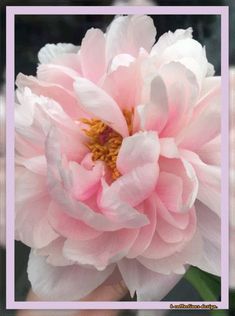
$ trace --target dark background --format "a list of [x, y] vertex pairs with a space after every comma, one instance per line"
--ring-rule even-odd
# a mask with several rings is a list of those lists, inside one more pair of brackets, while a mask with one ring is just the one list
[[[114, 16], [22, 16], [16, 16], [15, 25], [15, 73], [23, 72], [28, 75], [35, 75], [37, 64], [37, 54], [40, 48], [49, 43], [67, 42], [79, 45], [88, 28], [93, 27], [97, 27], [105, 30]], [[221, 48], [220, 37], [220, 16], [198, 16], [183, 15], [181, 16], [153, 16], [154, 21], [157, 29], [157, 38], [167, 31], [182, 28], [193, 27], [193, 35], [201, 44], [206, 46], [208, 60], [215, 66], [216, 74], [220, 75], [220, 52]], [[5, 47], [5, 5], [107, 5], [111, 5], [112, 1], [108, 0], [60, 1], [32, 0], [24, 1], [11, 0], [0, 2], [1, 10], [0, 20], [1, 26], [1, 48]], [[16, 241], [16, 262], [15, 266], [16, 278], [16, 300], [24, 300], [29, 287], [26, 274], [27, 260], [29, 249], [20, 243]], [[230, 5], [230, 34], [234, 37], [235, 31], [235, 1], [230, 0], [157, 0], [158, 5], [202, 5]], [[169, 294], [165, 300], [202, 300], [187, 281], [183, 280]], [[173, 316], [181, 315], [183, 316], [194, 315], [209, 315], [209, 313], [202, 311], [174, 311], [169, 314]], [[1, 49], [1, 57], [0, 78], [2, 84], [4, 82], [5, 54], [4, 49]], [[230, 40], [230, 64], [235, 65], [235, 41]], [[0, 266], [1, 270], [0, 275], [5, 275], [5, 251], [1, 249], [0, 256], [1, 261]], [[5, 281], [1, 279], [0, 290], [1, 292], [0, 307], [5, 299]], [[0, 316], [14, 315], [14, 311], [0, 311]], [[125, 315], [134, 315], [134, 312], [126, 311]], [[231, 310], [229, 316], [235, 315], [234, 311]]]

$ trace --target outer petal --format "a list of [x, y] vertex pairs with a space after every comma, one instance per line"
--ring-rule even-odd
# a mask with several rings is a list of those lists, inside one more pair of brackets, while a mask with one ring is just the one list
[[221, 261], [221, 221], [219, 216], [209, 209], [203, 204], [201, 202], [197, 201], [195, 204], [197, 214], [198, 226], [202, 236], [203, 240], [204, 247], [203, 252], [203, 257], [198, 264], [199, 268], [208, 272], [216, 275], [220, 275]]
[[37, 76], [38, 80], [58, 85], [62, 86], [65, 89], [71, 92], [73, 91], [73, 83], [76, 78], [79, 74], [74, 70], [70, 68], [64, 66], [51, 64], [47, 64], [45, 65], [43, 64], [38, 66], [37, 72]]
[[[198, 180], [195, 172], [193, 167], [187, 160], [182, 158], [180, 159], [169, 159], [161, 157], [159, 160], [159, 166], [162, 173], [165, 173], [161, 175], [166, 175], [168, 173], [167, 177], [169, 178], [169, 174], [173, 174], [172, 180], [174, 178], [174, 183], [178, 183], [175, 187], [172, 183], [169, 189], [164, 182], [163, 177], [159, 187], [160, 193], [160, 197], [162, 197], [164, 202], [169, 206], [171, 205], [171, 211], [175, 211], [186, 212], [192, 207], [194, 203], [198, 193]], [[179, 192], [180, 188], [178, 186], [180, 181], [174, 177], [174, 175], [181, 179], [182, 183], [182, 203], [177, 198], [177, 201], [172, 200], [168, 200], [164, 190], [167, 190], [170, 194], [176, 198]], [[177, 203], [173, 206], [172, 203], [176, 203]]]
[[128, 136], [128, 131], [127, 124], [123, 115], [120, 109], [115, 101], [107, 94], [101, 89], [88, 80], [83, 78], [78, 78], [75, 83], [74, 87], [76, 94], [83, 109], [95, 117], [99, 118], [116, 131], [124, 137]]
[[101, 30], [92, 28], [88, 30], [85, 36], [82, 41], [80, 52], [81, 62], [81, 66], [84, 77], [96, 83], [101, 78], [105, 71], [105, 38], [103, 33]]
[[53, 229], [61, 236], [62, 236], [68, 239], [77, 240], [87, 240], [95, 238], [99, 236], [102, 232], [98, 231], [87, 225], [83, 222], [70, 216], [69, 215], [60, 205], [53, 201], [50, 205], [49, 207], [48, 214], [48, 220]]
[[144, 48], [148, 53], [155, 41], [156, 31], [153, 22], [151, 18], [147, 16], [136, 16], [120, 16], [115, 19], [111, 24], [107, 32], [106, 37], [106, 57], [108, 62], [114, 57], [119, 54], [124, 53], [130, 54], [135, 57], [138, 55], [140, 48]]
[[58, 235], [49, 224], [47, 216], [48, 208], [49, 204], [48, 200], [40, 200], [26, 203], [25, 202], [20, 211], [18, 206], [18, 212], [16, 218], [16, 229], [18, 238], [25, 244], [30, 247], [35, 248], [41, 248], [46, 246], [58, 237]]
[[55, 267], [46, 263], [46, 259], [47, 258], [35, 255], [32, 250], [31, 252], [28, 265], [28, 274], [32, 287], [32, 288], [36, 295], [43, 299], [59, 301], [72, 300], [78, 300], [86, 296], [100, 285], [110, 276], [114, 269], [114, 266], [110, 266], [105, 270], [101, 272], [94, 269], [84, 268], [78, 265], [74, 265], [66, 267]]
[[79, 48], [78, 46], [75, 46], [71, 44], [63, 43], [59, 43], [57, 44], [47, 44], [39, 51], [38, 56], [39, 61], [41, 64], [45, 64], [53, 62], [54, 59], [59, 56], [69, 53], [77, 53]]
[[63, 256], [62, 251], [65, 240], [63, 237], [59, 237], [50, 243], [50, 244], [43, 248], [36, 250], [35, 251], [35, 255], [37, 255], [47, 257], [46, 262], [51, 265], [58, 267], [69, 266], [75, 263], [70, 260], [69, 260]]
[[100, 271], [104, 270], [110, 264], [118, 261], [125, 256], [126, 256], [129, 250], [136, 238], [139, 230], [127, 230], [123, 229], [116, 232], [108, 233], [104, 233], [96, 238], [91, 240], [83, 241], [66, 240], [63, 252], [66, 257], [75, 261], [79, 264], [84, 265], [89, 265], [93, 266]]
[[158, 65], [162, 65], [174, 61], [178, 61], [185, 65], [189, 69], [194, 73], [197, 78], [200, 87], [203, 78], [207, 75], [210, 66], [207, 60], [205, 50], [200, 43], [193, 39], [189, 38], [186, 38], [179, 41], [177, 41], [173, 44], [166, 48], [160, 56], [155, 58]]
[[67, 90], [63, 87], [57, 84], [41, 81], [36, 78], [32, 76], [26, 76], [20, 73], [17, 77], [16, 81], [16, 85], [20, 88], [27, 86], [33, 91], [33, 93], [39, 96], [42, 95], [50, 98], [56, 101], [61, 105], [64, 110], [71, 118], [78, 119], [82, 117], [87, 117], [79, 106], [78, 102], [75, 97], [71, 92]]
[[218, 166], [208, 165], [201, 161], [198, 155], [190, 151], [182, 150], [181, 152], [184, 158], [191, 163], [196, 173], [199, 183], [198, 193], [197, 198], [203, 203], [210, 209], [214, 211], [217, 215], [221, 216], [221, 168]]
[[173, 274], [168, 276], [164, 276], [154, 272], [146, 268], [142, 265], [136, 260], [122, 259], [118, 264], [119, 269], [128, 288], [132, 297], [136, 291], [138, 301], [152, 301], [150, 300], [158, 301], [164, 298], [164, 297], [175, 285], [183, 277], [179, 275]]
[[[191, 120], [188, 125], [183, 128], [177, 136], [176, 141], [181, 147], [191, 150], [197, 150], [208, 142], [214, 139], [221, 131], [221, 106], [220, 86], [213, 90], [199, 102], [193, 113]], [[213, 122], [213, 124], [210, 123]]]
[[192, 33], [193, 31], [191, 27], [190, 28], [184, 29], [178, 29], [174, 32], [169, 31], [165, 33], [159, 38], [157, 42], [153, 47], [151, 51], [151, 56], [156, 56], [154, 55], [161, 56], [162, 53], [163, 55], [164, 50], [175, 43], [183, 39], [192, 38]]
[[197, 233], [190, 242], [189, 242], [178, 252], [174, 252], [171, 256], [164, 258], [158, 260], [154, 259], [147, 258], [143, 256], [138, 257], [138, 261], [139, 261], [147, 268], [151, 270], [159, 273], [168, 275], [172, 273], [181, 274], [181, 275], [185, 273], [185, 265], [189, 264], [193, 265], [197, 265], [200, 260], [201, 260], [202, 256], [203, 246], [201, 237], [199, 233]]
[[[175, 136], [178, 131], [188, 122], [190, 118], [197, 99], [199, 95], [199, 89], [195, 74], [180, 63], [174, 61], [161, 67], [159, 74], [164, 82], [167, 93], [168, 103], [168, 119], [166, 124], [164, 128], [161, 132], [161, 137], [168, 137]], [[177, 73], [177, 76], [174, 75]]]

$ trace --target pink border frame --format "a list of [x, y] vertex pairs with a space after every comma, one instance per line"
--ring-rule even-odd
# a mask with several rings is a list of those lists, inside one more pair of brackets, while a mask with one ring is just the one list
[[[177, 6], [179, 7], [171, 6], [137, 7], [101, 6], [93, 7], [89, 6], [85, 7], [74, 6], [26, 6], [7, 6], [6, 39], [7, 46], [6, 49], [7, 62], [6, 75], [7, 89], [6, 134], [6, 172], [7, 176], [6, 185], [7, 235], [7, 296], [6, 305], [7, 309], [147, 309], [169, 309], [171, 304], [194, 304], [192, 305], [210, 304], [217, 305], [219, 309], [228, 309], [229, 305], [228, 285], [229, 281], [229, 185], [228, 177], [229, 175], [229, 70], [228, 51], [229, 41], [228, 10], [228, 6]], [[128, 14], [175, 15], [221, 15], [221, 59], [222, 91], [222, 113], [221, 117], [222, 131], [222, 196], [221, 203], [223, 210], [223, 215], [221, 218], [221, 237], [222, 241], [221, 258], [222, 273], [221, 284], [221, 301], [204, 302], [206, 301], [192, 302], [101, 302], [24, 302], [15, 301], [15, 297], [14, 253], [14, 180], [14, 84], [14, 21], [15, 15], [41, 15], [104, 15]]]

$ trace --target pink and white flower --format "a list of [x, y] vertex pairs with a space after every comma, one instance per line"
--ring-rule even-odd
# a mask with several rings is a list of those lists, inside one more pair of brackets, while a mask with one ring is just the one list
[[138, 300], [161, 300], [183, 275], [190, 264], [216, 275], [220, 273], [220, 77], [214, 76], [213, 66], [208, 63], [204, 47], [192, 38], [192, 29], [165, 33], [155, 44], [156, 31], [152, 19], [147, 16], [118, 16], [112, 23], [105, 34], [99, 29], [89, 29], [79, 47], [69, 44], [47, 44], [39, 53], [39, 64], [36, 77], [18, 74], [17, 83], [15, 120], [16, 132], [16, 238], [32, 248], [29, 260], [28, 275], [35, 293], [45, 300], [79, 300], [101, 284], [123, 278], [132, 296], [136, 293]]

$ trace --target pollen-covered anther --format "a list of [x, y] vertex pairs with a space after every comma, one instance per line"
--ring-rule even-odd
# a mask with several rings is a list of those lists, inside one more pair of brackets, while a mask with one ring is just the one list
[[[99, 119], [88, 119], [84, 118], [79, 121], [88, 126], [88, 129], [83, 129], [84, 132], [89, 139], [89, 141], [86, 145], [92, 153], [92, 160], [94, 161], [99, 160], [104, 161], [110, 170], [113, 180], [115, 180], [122, 175], [118, 170], [116, 166], [116, 162], [117, 158], [123, 139], [123, 137]], [[125, 110], [124, 109], [123, 113], [126, 120], [130, 136], [132, 132], [133, 111]]]

